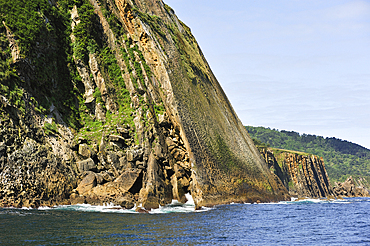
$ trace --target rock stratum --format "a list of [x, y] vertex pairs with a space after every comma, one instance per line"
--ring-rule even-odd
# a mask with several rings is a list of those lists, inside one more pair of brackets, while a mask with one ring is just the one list
[[177, 18], [174, 11], [161, 0], [61, 0], [39, 0], [25, 1], [15, 0], [0, 2], [0, 46], [1, 50], [0, 81], [0, 206], [32, 207], [82, 203], [97, 204], [111, 203], [120, 205], [125, 208], [140, 207], [150, 209], [171, 203], [173, 198], [185, 203], [185, 194], [190, 193], [197, 207], [236, 202], [268, 202], [289, 199], [288, 188], [267, 166], [235, 112], [211, 70], [189, 28]]
[[329, 180], [323, 159], [313, 155], [305, 153], [271, 148], [260, 148], [261, 155], [263, 156], [271, 171], [279, 177], [291, 196], [301, 198], [320, 198], [325, 197], [329, 198], [335, 196], [335, 194]]
[[354, 180], [351, 176], [344, 182], [335, 182], [334, 188], [330, 183], [328, 175], [325, 166], [323, 158], [311, 154], [288, 150], [263, 147], [259, 146], [258, 148], [262, 156], [268, 165], [272, 173], [278, 176], [292, 197], [305, 198], [321, 198], [358, 197], [366, 197], [370, 196], [369, 192], [366, 187], [366, 179], [362, 179]]

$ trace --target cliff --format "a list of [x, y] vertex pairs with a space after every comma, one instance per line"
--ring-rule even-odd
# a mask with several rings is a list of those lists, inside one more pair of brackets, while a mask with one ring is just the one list
[[25, 1], [16, 0], [0, 2], [0, 15], [2, 19], [0, 30], [1, 64], [0, 113], [0, 206], [32, 206], [81, 203], [100, 204], [110, 202], [129, 209], [135, 205], [149, 209], [170, 203], [173, 198], [185, 203], [185, 193], [191, 193], [197, 207], [233, 202], [275, 201], [289, 199], [288, 192], [278, 177], [272, 173], [260, 155], [213, 74], [189, 28], [177, 18], [173, 10], [162, 1], [146, 0], [69, 0], [53, 1], [39, 0]]
[[370, 179], [368, 171], [370, 167], [370, 150], [354, 143], [332, 137], [325, 137], [308, 134], [299, 134], [298, 132], [272, 129], [263, 127], [259, 127], [245, 126], [253, 140], [262, 142], [274, 148], [287, 149], [309, 153], [323, 157], [328, 175], [332, 185], [336, 182], [340, 181], [344, 181], [351, 175], [355, 181], [362, 179], [361, 183], [368, 189], [370, 189], [369, 183]]
[[295, 197], [302, 198], [308, 197], [312, 198], [331, 197], [336, 196], [330, 184], [328, 176], [325, 167], [323, 159], [316, 156], [305, 153], [271, 148], [260, 148], [261, 155], [263, 156], [271, 171], [279, 177], [289, 192], [290, 195]]

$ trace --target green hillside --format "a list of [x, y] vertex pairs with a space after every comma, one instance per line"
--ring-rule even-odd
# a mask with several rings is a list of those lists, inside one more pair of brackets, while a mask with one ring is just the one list
[[306, 134], [302, 134], [292, 131], [279, 130], [261, 127], [246, 126], [247, 130], [256, 143], [264, 143], [272, 147], [305, 152], [323, 157], [328, 174], [331, 181], [344, 181], [348, 176], [359, 177], [363, 177], [370, 181], [370, 150], [356, 144], [343, 140], [335, 138], [325, 138], [321, 136]]

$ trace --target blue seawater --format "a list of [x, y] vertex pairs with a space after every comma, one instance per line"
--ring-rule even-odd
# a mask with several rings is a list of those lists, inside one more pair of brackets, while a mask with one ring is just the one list
[[193, 204], [180, 204], [175, 202], [170, 205], [153, 211], [149, 214], [142, 214], [136, 213], [132, 210], [124, 210], [109, 206], [102, 207], [86, 205], [62, 206], [49, 209], [45, 208], [37, 209], [22, 209], [0, 208], [0, 245], [370, 245], [370, 198], [350, 198], [343, 200], [317, 200], [309, 199], [298, 201], [263, 204], [236, 204], [217, 206], [213, 208], [194, 211]]

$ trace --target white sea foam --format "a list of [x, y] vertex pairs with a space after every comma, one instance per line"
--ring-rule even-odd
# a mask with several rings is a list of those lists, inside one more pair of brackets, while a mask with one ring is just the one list
[[[352, 202], [344, 199], [335, 199], [319, 198], [315, 199], [311, 198], [301, 198], [291, 197], [291, 201], [284, 201], [269, 203], [254, 203], [252, 204], [267, 205], [275, 204], [278, 205], [295, 204], [299, 204], [320, 203], [350, 203]], [[246, 202], [245, 204], [247, 204]]]
[[193, 205], [195, 208], [195, 204], [193, 199], [190, 193], [186, 193], [185, 196], [187, 200], [188, 201], [184, 204]]
[[310, 198], [297, 198], [293, 197], [292, 196], [291, 201], [283, 201], [276, 203], [279, 204], [292, 204], [309, 203], [349, 203], [351, 202], [343, 199], [332, 199], [320, 198], [316, 199]]
[[181, 203], [177, 200], [172, 200], [172, 203], [163, 207], [161, 206], [157, 209], [153, 209], [148, 213], [153, 214], [174, 213], [185, 213], [198, 212], [202, 212], [207, 211], [213, 209], [213, 208], [202, 207], [200, 210], [195, 210], [195, 204], [193, 199], [190, 193], [186, 193], [185, 196], [187, 200], [187, 202], [183, 203]]
[[[38, 209], [43, 210], [51, 209], [58, 210], [77, 211], [86, 212], [94, 212], [115, 213], [139, 213], [135, 211], [137, 207], [130, 209], [123, 209], [122, 207], [111, 204], [106, 204], [102, 206], [93, 205], [85, 204], [77, 204], [75, 205], [64, 205], [56, 206], [52, 208], [47, 208], [43, 207]], [[207, 211], [213, 208], [207, 208], [203, 207], [199, 210], [195, 210], [195, 204], [193, 199], [191, 195], [189, 193], [185, 194], [187, 201], [186, 203], [181, 203], [174, 199], [171, 204], [165, 206], [161, 206], [157, 209], [153, 209], [149, 211], [149, 214], [153, 214], [176, 213], [181, 213], [202, 212]], [[141, 203], [138, 207], [142, 207]]]
[[62, 205], [54, 207], [52, 208], [55, 210], [64, 210], [71, 211], [90, 212], [94, 212], [113, 213], [135, 213], [135, 207], [131, 209], [123, 209], [122, 207], [111, 204], [99, 205], [81, 204], [78, 204], [74, 205]]

